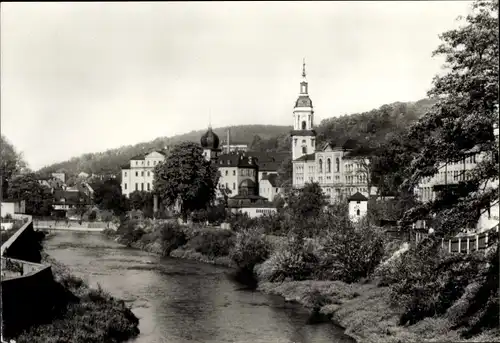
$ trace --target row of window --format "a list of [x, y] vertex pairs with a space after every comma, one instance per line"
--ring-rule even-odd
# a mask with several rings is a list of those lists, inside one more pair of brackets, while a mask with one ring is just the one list
[[[139, 176], [139, 172], [137, 170], [135, 173], [136, 178], [137, 177]], [[150, 177], [151, 175], [150, 171], [147, 171], [147, 176]], [[145, 172], [143, 171], [140, 172], [142, 177], [143, 176], [145, 175]], [[128, 174], [125, 170], [124, 175], [125, 178], [126, 176], [127, 178]]]
[[[273, 190], [273, 188], [261, 188], [261, 193], [263, 194], [267, 193], [268, 194], [272, 192]], [[274, 188], [274, 192], [278, 193], [279, 192], [279, 188]]]
[[[332, 177], [330, 176], [326, 176], [326, 183], [330, 183], [332, 181]], [[335, 178], [335, 182], [340, 182], [340, 177], [339, 175], [335, 175], [334, 180]], [[320, 176], [319, 175], [318, 180], [319, 183], [323, 183], [323, 178], [324, 177]]]
[[346, 183], [348, 184], [359, 183], [363, 183], [367, 181], [367, 179], [366, 174], [363, 174], [359, 175], [350, 175], [346, 176]]
[[[139, 166], [139, 162], [141, 162], [140, 165], [144, 166], [145, 162], [144, 160], [140, 161], [135, 161], [135, 166]], [[154, 160], [152, 164], [151, 165], [152, 166], [154, 166], [160, 162], [155, 160]], [[146, 162], [147, 167], [148, 166], [150, 166], [150, 161], [148, 159]]]
[[[255, 176], [255, 170], [251, 169], [247, 169], [243, 168], [241, 169], [240, 170], [240, 176]], [[229, 171], [227, 169], [225, 172], [225, 176], [227, 176], [229, 175]], [[236, 170], [233, 170], [232, 176], [236, 176]]]
[[274, 210], [268, 209], [256, 209], [256, 213], [270, 214], [274, 212]]
[[[142, 191], [147, 190], [145, 191], [150, 191], [151, 189], [151, 185], [148, 181], [148, 183], [146, 183], [146, 189], [144, 189], [144, 187], [145, 183], [140, 183], [140, 190]], [[139, 189], [139, 183], [135, 183], [135, 191], [138, 191]], [[127, 190], [128, 188], [127, 183], [124, 183], [124, 190]]]
[[[328, 158], [326, 162], [326, 172], [329, 173], [331, 172], [331, 167], [332, 167], [330, 158]], [[335, 170], [336, 172], [340, 172], [340, 162], [339, 158], [336, 158], [335, 165]], [[319, 159], [319, 164], [318, 162], [319, 168], [319, 173], [323, 173], [323, 160], [321, 159]]]
[[[307, 146], [307, 144], [306, 140], [302, 140], [302, 143], [301, 144], [304, 152], [304, 148], [305, 150]], [[311, 139], [311, 147], [313, 147], [314, 149], [315, 143], [315, 139]], [[295, 138], [294, 141], [294, 145], [296, 148], [297, 144], [297, 138]]]

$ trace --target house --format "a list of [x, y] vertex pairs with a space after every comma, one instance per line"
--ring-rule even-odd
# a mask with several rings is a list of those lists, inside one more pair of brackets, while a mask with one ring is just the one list
[[87, 206], [91, 205], [91, 200], [86, 194], [82, 192], [77, 189], [67, 189], [65, 190], [55, 190], [54, 195], [53, 209], [56, 215], [63, 216], [67, 215], [68, 210], [72, 210], [76, 209], [80, 206]]
[[237, 153], [223, 154], [219, 156], [215, 164], [218, 168], [221, 176], [219, 180], [217, 195], [220, 199], [223, 193], [223, 190], [226, 190], [230, 196], [236, 196], [243, 190], [248, 193], [247, 187], [253, 188], [250, 190], [251, 195], [255, 193], [254, 188], [257, 188], [258, 182], [258, 166], [255, 159], [251, 156], [239, 152]]
[[131, 159], [129, 165], [123, 166], [122, 169], [122, 178], [121, 183], [122, 193], [128, 197], [129, 197], [132, 192], [137, 191], [152, 191], [153, 187], [154, 171], [155, 166], [164, 161], [166, 154], [162, 151], [152, 151], [147, 153], [135, 156]]
[[26, 204], [25, 200], [11, 199], [4, 199], [1, 203], [1, 217], [4, 218], [8, 215], [12, 216], [13, 218], [15, 214], [24, 214], [26, 211]]
[[277, 181], [278, 175], [273, 173], [270, 174], [264, 173], [262, 178], [259, 183], [259, 195], [263, 197], [267, 198], [268, 201], [272, 202], [276, 196], [277, 195], [281, 192], [281, 189], [278, 185]]
[[52, 178], [54, 178], [58, 179], [62, 181], [62, 183], [65, 183], [66, 181], [66, 177], [65, 173], [61, 172], [51, 173]]
[[241, 194], [230, 198], [228, 203], [228, 207], [232, 213], [238, 213], [247, 214], [251, 218], [259, 217], [263, 215], [268, 215], [277, 212], [276, 208], [265, 198], [258, 195], [245, 195]]
[[349, 217], [351, 221], [355, 223], [359, 222], [362, 218], [366, 216], [368, 211], [368, 198], [364, 195], [359, 192], [357, 192], [348, 198]]

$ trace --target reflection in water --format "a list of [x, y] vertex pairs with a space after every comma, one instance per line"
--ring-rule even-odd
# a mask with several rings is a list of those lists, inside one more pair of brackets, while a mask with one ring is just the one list
[[159, 257], [141, 251], [125, 248], [97, 233], [61, 232], [46, 241], [45, 248], [50, 255], [70, 267], [75, 274], [81, 276], [94, 286], [98, 283], [115, 296], [123, 299], [131, 306], [134, 313], [139, 317], [141, 334], [132, 343], [190, 343], [194, 342], [221, 343], [352, 343], [353, 341], [342, 333], [342, 330], [328, 323], [316, 325], [305, 325], [309, 314], [299, 305], [287, 303], [280, 297], [266, 295], [253, 291], [244, 290], [227, 277], [225, 268], [193, 262]]

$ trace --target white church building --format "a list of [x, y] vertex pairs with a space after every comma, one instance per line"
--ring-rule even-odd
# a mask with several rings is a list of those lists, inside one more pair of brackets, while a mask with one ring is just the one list
[[321, 187], [331, 202], [343, 200], [358, 192], [366, 197], [375, 192], [375, 188], [369, 189], [369, 160], [365, 157], [353, 155], [354, 142], [349, 141], [341, 146], [336, 146], [326, 143], [317, 148], [316, 132], [314, 128], [314, 112], [312, 102], [309, 96], [308, 84], [304, 61], [300, 88], [300, 92], [295, 104], [293, 112], [292, 148], [293, 170], [293, 188], [302, 188], [306, 183], [317, 182]]

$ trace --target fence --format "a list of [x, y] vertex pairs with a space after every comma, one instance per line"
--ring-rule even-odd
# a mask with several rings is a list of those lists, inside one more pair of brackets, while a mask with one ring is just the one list
[[[464, 236], [458, 236], [446, 238], [441, 238], [441, 247], [445, 250], [450, 253], [467, 253], [475, 251], [483, 250], [487, 249], [490, 245], [498, 239], [499, 229], [498, 225], [493, 228], [487, 231], [477, 234], [470, 235]], [[415, 231], [415, 242], [416, 244], [428, 236], [428, 233], [420, 231]]]

